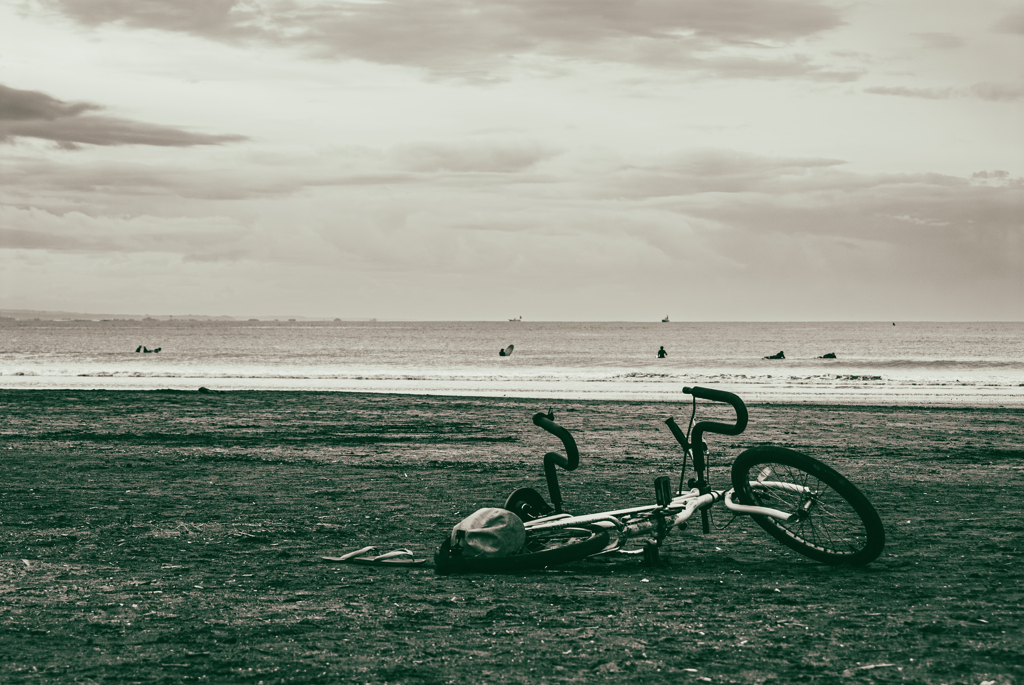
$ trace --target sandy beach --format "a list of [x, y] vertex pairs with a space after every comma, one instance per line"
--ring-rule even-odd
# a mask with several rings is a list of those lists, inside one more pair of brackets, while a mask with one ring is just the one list
[[[1017, 683], [1024, 680], [1024, 612], [1023, 408], [751, 404], [747, 432], [731, 438], [712, 435], [712, 485], [728, 487], [728, 467], [743, 448], [765, 444], [792, 447], [829, 463], [861, 488], [881, 513], [889, 540], [881, 558], [862, 569], [829, 568], [789, 552], [750, 521], [720, 512], [708, 537], [696, 525], [667, 541], [658, 568], [643, 568], [635, 558], [603, 557], [537, 572], [502, 576], [439, 576], [427, 568], [376, 568], [327, 563], [320, 558], [363, 547], [407, 548], [427, 558], [454, 523], [481, 506], [500, 506], [515, 487], [544, 488], [541, 455], [561, 446], [529, 421], [533, 412], [550, 410], [576, 438], [582, 457], [578, 471], [559, 474], [568, 511], [579, 513], [652, 500], [655, 476], [677, 476], [682, 454], [662, 422], [671, 415], [685, 426], [689, 404], [294, 392], [0, 390], [0, 660], [0, 682], [368, 682], [372, 683], [799, 682]], [[729, 410], [701, 403], [698, 417], [728, 420]]]

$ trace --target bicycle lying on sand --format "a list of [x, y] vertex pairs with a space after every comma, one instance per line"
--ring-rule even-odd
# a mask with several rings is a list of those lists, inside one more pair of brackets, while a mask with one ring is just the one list
[[[552, 412], [535, 414], [532, 422], [561, 439], [567, 454], [548, 452], [543, 459], [551, 505], [534, 488], [518, 488], [507, 498], [504, 507], [525, 522], [526, 544], [514, 555], [497, 558], [462, 558], [447, 539], [434, 556], [438, 573], [467, 572], [511, 572], [540, 568], [613, 552], [642, 553], [646, 564], [655, 564], [661, 544], [673, 530], [681, 530], [698, 510], [701, 514], [703, 533], [710, 533], [708, 510], [719, 501], [731, 512], [749, 516], [777, 541], [812, 559], [830, 565], [862, 566], [876, 559], [884, 549], [885, 533], [879, 515], [865, 496], [843, 476], [820, 461], [790, 449], [768, 446], [757, 447], [741, 452], [731, 467], [732, 489], [713, 491], [707, 480], [707, 446], [702, 439], [706, 432], [737, 436], [747, 427], [747, 408], [736, 394], [693, 386], [682, 391], [693, 396], [693, 412], [686, 436], [671, 417], [666, 422], [685, 454], [678, 487], [674, 492], [668, 475], [655, 478], [655, 503], [580, 516], [563, 512], [556, 467], [572, 471], [579, 465], [579, 453], [571, 433], [554, 422]], [[737, 416], [734, 425], [704, 420], [693, 425], [698, 398], [731, 404]], [[692, 458], [695, 475], [684, 484], [687, 458]]]

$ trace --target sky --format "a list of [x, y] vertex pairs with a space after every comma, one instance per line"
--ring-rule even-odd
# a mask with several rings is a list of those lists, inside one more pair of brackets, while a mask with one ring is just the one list
[[1024, 320], [1024, 2], [997, 0], [354, 0], [0, 0], [0, 308], [129, 314], [335, 317], [422, 320], [622, 321]]

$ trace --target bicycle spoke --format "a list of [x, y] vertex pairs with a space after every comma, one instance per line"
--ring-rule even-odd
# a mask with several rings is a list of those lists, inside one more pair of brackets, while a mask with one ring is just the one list
[[756, 515], [754, 520], [778, 540], [800, 552], [828, 563], [866, 563], [877, 556], [884, 543], [884, 532], [874, 510], [859, 491], [835, 471], [805, 455], [781, 448], [764, 447], [750, 450], [739, 458], [734, 466], [734, 486], [741, 495], [758, 504], [797, 515], [791, 522]]
[[[802, 486], [811, 492], [814, 502], [802, 518], [792, 523], [778, 524], [795, 536], [818, 548], [854, 552], [857, 548], [856, 535], [859, 524], [859, 518], [854, 510], [841, 498], [837, 498], [829, 486], [804, 471], [780, 464], [762, 467], [762, 474], [769, 470], [774, 480]], [[771, 497], [783, 504], [782, 509], [796, 513], [800, 513], [808, 497], [784, 488], [769, 488]], [[830, 525], [819, 525], [822, 518], [831, 521]], [[854, 519], [851, 526], [850, 516]]]

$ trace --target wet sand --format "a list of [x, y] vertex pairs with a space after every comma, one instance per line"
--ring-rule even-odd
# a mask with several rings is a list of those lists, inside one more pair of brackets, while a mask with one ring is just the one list
[[[678, 476], [680, 452], [662, 421], [671, 414], [685, 427], [691, 407], [685, 403], [535, 400], [334, 393], [51, 391], [0, 391], [0, 632], [0, 681], [99, 682], [209, 680], [219, 682], [575, 682], [709, 678], [717, 682], [831, 682], [847, 676], [866, 682], [1019, 682], [1023, 677], [1024, 574], [1022, 570], [1024, 455], [1020, 438], [1024, 409], [752, 404], [747, 432], [732, 438], [710, 435], [713, 485], [728, 486], [728, 464], [745, 447], [769, 443], [798, 449], [829, 463], [863, 489], [884, 518], [889, 542], [881, 558], [864, 569], [830, 569], [788, 552], [749, 521], [719, 514], [709, 537], [695, 527], [668, 541], [659, 568], [642, 568], [634, 558], [603, 558], [514, 577], [438, 577], [429, 569], [383, 569], [329, 564], [319, 559], [370, 544], [428, 555], [454, 523], [480, 506], [499, 506], [514, 488], [530, 485], [545, 493], [541, 457], [561, 445], [530, 422], [533, 412], [551, 410], [576, 439], [582, 456], [579, 470], [559, 475], [568, 510], [579, 512], [650, 501], [656, 475]], [[702, 403], [698, 418], [729, 420], [730, 409]]]

